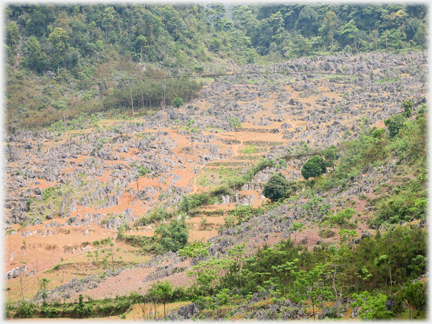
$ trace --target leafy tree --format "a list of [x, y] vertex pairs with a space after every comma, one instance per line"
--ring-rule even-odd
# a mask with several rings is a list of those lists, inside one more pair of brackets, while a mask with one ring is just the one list
[[324, 19], [322, 25], [319, 30], [319, 32], [323, 35], [326, 42], [331, 44], [331, 47], [333, 47], [334, 36], [336, 28], [337, 21], [337, 17], [335, 13], [333, 11], [329, 10], [324, 17]]
[[291, 228], [294, 232], [294, 243], [296, 243], [296, 235], [297, 231], [298, 231], [303, 228], [305, 224], [303, 223], [305, 222], [297, 222], [299, 223], [293, 222]]
[[312, 177], [316, 177], [321, 175], [322, 174], [326, 173], [326, 165], [322, 157], [316, 156], [315, 156], [311, 158], [303, 165], [301, 172], [302, 176], [307, 180]]
[[340, 38], [342, 39], [344, 43], [342, 44], [347, 45], [354, 45], [356, 41], [359, 31], [359, 30], [356, 26], [354, 20], [350, 20], [348, 23], [343, 26], [342, 27], [339, 33]]
[[137, 37], [136, 42], [137, 45], [140, 49], [140, 63], [142, 63], [143, 53], [143, 48], [146, 47], [147, 41], [146, 37], [141, 35]]
[[414, 37], [414, 40], [420, 45], [424, 48], [426, 44], [427, 40], [427, 30], [428, 32], [427, 26], [425, 23], [421, 23]]
[[30, 36], [26, 44], [27, 49], [29, 52], [29, 54], [25, 62], [25, 65], [30, 69], [40, 72], [44, 71], [48, 63], [48, 59], [44, 52], [41, 51], [40, 43], [36, 37], [37, 36], [31, 35], [33, 36]]
[[340, 229], [338, 233], [340, 235], [341, 241], [341, 242], [352, 241], [352, 239], [358, 235], [357, 231], [356, 230], [344, 229]]
[[183, 249], [187, 242], [188, 236], [187, 223], [183, 220], [172, 220], [169, 225], [165, 224], [161, 225], [158, 229], [155, 230], [155, 233], [158, 237], [158, 246], [156, 247], [156, 251], [161, 254], [170, 251], [175, 252], [179, 250], [179, 249]]
[[412, 101], [413, 100], [406, 100], [402, 102], [402, 106], [404, 110], [404, 114], [406, 118], [410, 118], [411, 117], [413, 113], [413, 109], [412, 108], [414, 104]]
[[19, 42], [20, 38], [20, 34], [19, 33], [18, 28], [14, 22], [12, 22], [8, 24], [6, 30], [6, 44], [13, 50], [15, 50], [16, 47]]
[[312, 269], [308, 271], [301, 270], [297, 271], [291, 270], [295, 277], [294, 290], [291, 294], [291, 298], [300, 302], [310, 300], [313, 308], [314, 321], [315, 319], [315, 306], [319, 303], [324, 300], [328, 300], [334, 298], [334, 297], [329, 287], [325, 286], [323, 279], [323, 275], [325, 274], [325, 265], [318, 264]]
[[333, 215], [330, 215], [330, 221], [332, 224], [336, 224], [340, 226], [347, 225], [348, 225], [348, 220], [350, 220], [353, 216], [355, 214], [355, 210], [350, 208], [346, 208], [348, 209], [342, 210]]
[[303, 36], [309, 37], [315, 35], [316, 35], [317, 30], [319, 25], [318, 20], [319, 22], [319, 17], [317, 12], [310, 5], [306, 5], [299, 13], [298, 20], [299, 28]]
[[54, 47], [53, 56], [52, 60], [53, 58], [54, 65], [56, 65], [59, 73], [59, 65], [63, 62], [65, 61], [66, 52], [68, 47], [68, 43], [67, 42], [69, 38], [67, 31], [63, 30], [64, 29], [60, 27], [56, 27], [52, 33], [48, 37], [47, 41], [52, 43]]
[[289, 197], [288, 191], [292, 188], [291, 193], [295, 188], [295, 184], [292, 182], [288, 182], [282, 174], [278, 173], [271, 177], [268, 183], [264, 185], [263, 195], [272, 201], [276, 201], [280, 199]]
[[235, 261], [231, 259], [225, 258], [215, 259], [215, 257], [211, 257], [208, 261], [202, 261], [197, 265], [193, 267], [186, 272], [189, 277], [196, 277], [196, 286], [193, 287], [193, 290], [197, 293], [201, 295], [206, 293], [211, 294], [215, 291], [216, 286], [218, 285], [222, 278], [221, 273], [226, 270], [233, 266]]
[[45, 34], [46, 30], [47, 23], [48, 21], [46, 16], [41, 10], [37, 8], [32, 8], [37, 10], [31, 10], [34, 12], [31, 12], [30, 19], [27, 23], [27, 26], [26, 26], [30, 33], [30, 35], [35, 35], [35, 36], [40, 38], [41, 37]]
[[114, 8], [112, 7], [106, 7], [103, 12], [102, 27], [106, 28], [105, 29], [105, 41], [108, 41], [108, 32], [109, 28], [113, 28], [114, 18], [114, 16], [116, 12]]
[[174, 99], [172, 103], [174, 107], [179, 108], [179, 107], [184, 105], [184, 102], [182, 98], [180, 97], [178, 97]]
[[172, 298], [173, 292], [173, 287], [169, 281], [166, 281], [160, 282], [159, 281], [153, 284], [152, 284], [148, 291], [148, 295], [153, 296], [155, 296], [157, 300], [162, 302], [164, 306], [164, 318], [166, 315], [166, 303]]
[[43, 290], [46, 290], [47, 288], [47, 284], [52, 280], [47, 278], [42, 278], [41, 281], [41, 283], [40, 283]]
[[394, 138], [404, 126], [405, 118], [403, 114], [398, 114], [384, 121], [385, 124], [389, 131], [389, 134], [390, 138]]

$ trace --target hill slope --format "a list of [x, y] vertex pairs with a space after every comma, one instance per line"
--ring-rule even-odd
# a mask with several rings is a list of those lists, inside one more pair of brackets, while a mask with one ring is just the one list
[[[35, 312], [36, 316], [100, 317], [132, 311], [124, 316], [149, 316], [149, 308], [138, 315], [131, 305], [162, 301], [149, 293], [158, 280], [167, 280], [177, 287], [169, 302], [188, 301], [194, 303], [169, 315], [175, 318], [309, 318], [319, 309], [320, 316], [334, 316], [334, 311], [323, 311], [327, 306], [340, 305], [340, 316], [363, 316], [354, 306], [355, 293], [368, 292], [373, 294], [370, 304], [381, 305], [389, 296], [392, 313], [381, 312], [373, 318], [397, 316], [424, 316], [423, 295], [409, 296], [410, 289], [420, 290], [422, 284], [410, 284], [425, 275], [426, 156], [425, 151], [426, 53], [405, 54], [348, 54], [296, 59], [266, 67], [250, 65], [237, 74], [217, 78], [199, 92], [199, 96], [178, 109], [168, 108], [145, 116], [117, 119], [101, 119], [97, 116], [62, 121], [39, 131], [17, 131], [7, 137], [6, 239], [7, 301], [15, 302], [22, 297], [37, 303], [48, 302], [45, 309]], [[262, 196], [263, 186], [278, 172], [298, 186], [288, 199], [272, 203]], [[302, 181], [301, 168], [315, 154], [334, 162], [327, 175]], [[10, 315], [25, 316], [26, 306], [10, 304]], [[402, 296], [415, 306], [415, 312], [407, 313]], [[413, 116], [406, 115], [406, 102], [412, 103]], [[79, 294], [88, 296], [88, 302], [69, 303], [80, 299]], [[239, 118], [242, 127], [231, 127], [234, 117]], [[404, 294], [395, 294], [406, 281], [407, 285]], [[234, 308], [225, 307], [228, 300], [239, 304]], [[301, 269], [315, 275], [307, 279]], [[319, 295], [307, 294], [309, 287]], [[291, 241], [274, 246], [288, 237]], [[316, 282], [317, 286], [308, 286], [305, 282]]]

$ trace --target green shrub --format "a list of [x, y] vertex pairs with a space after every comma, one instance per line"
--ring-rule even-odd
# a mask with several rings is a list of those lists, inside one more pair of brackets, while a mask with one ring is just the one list
[[79, 295], [79, 300], [78, 304], [75, 305], [72, 312], [74, 317], [80, 318], [89, 317], [94, 314], [94, 311], [92, 305], [86, 304], [85, 305], [83, 300], [84, 298], [82, 294]]
[[248, 145], [250, 146], [246, 146], [246, 148], [241, 151], [242, 153], [247, 154], [253, 154], [258, 152], [257, 147], [254, 145]]
[[100, 241], [102, 245], [110, 244], [112, 242], [111, 237], [106, 237], [108, 238], [101, 239], [101, 241]]
[[169, 225], [164, 224], [155, 230], [155, 234], [159, 237], [157, 245], [155, 249], [157, 254], [162, 254], [166, 252], [171, 251], [175, 252], [181, 249], [185, 246], [187, 242], [188, 236], [187, 224], [182, 220], [172, 220]]
[[426, 310], [426, 286], [422, 281], [418, 281], [414, 283], [410, 283], [402, 289], [401, 293], [402, 297], [403, 298], [407, 301], [409, 305], [414, 307], [418, 312], [421, 312]]
[[349, 220], [352, 218], [356, 211], [350, 208], [347, 208], [346, 210], [340, 211], [334, 215], [330, 215], [330, 220], [332, 224], [343, 225], [347, 225]]
[[389, 135], [391, 139], [392, 138], [396, 136], [403, 127], [404, 125], [405, 120], [405, 116], [402, 114], [398, 114], [384, 121], [385, 124], [389, 131]]
[[280, 173], [271, 177], [267, 184], [264, 185], [263, 195], [272, 201], [276, 201], [280, 199], [288, 198], [291, 194], [297, 190], [295, 182], [288, 182], [283, 175]]
[[178, 98], [174, 98], [172, 104], [174, 107], [179, 108], [179, 107], [184, 105], [184, 102], [182, 98], [180, 97], [176, 97]]
[[27, 301], [20, 301], [15, 317], [22, 318], [28, 318], [32, 317], [35, 311], [36, 306], [34, 304], [26, 302]]
[[55, 318], [59, 316], [60, 310], [59, 308], [51, 306], [47, 304], [45, 305], [43, 305], [40, 310], [43, 315], [48, 318]]
[[228, 294], [230, 290], [226, 288], [223, 289], [218, 294], [217, 292], [216, 296], [215, 296], [218, 301], [219, 306], [222, 306], [227, 304], [230, 296]]
[[386, 304], [387, 296], [380, 293], [376, 296], [372, 296], [369, 292], [365, 291], [359, 295], [352, 294], [356, 301], [355, 305], [361, 307], [360, 316], [363, 320], [390, 319], [394, 317], [394, 313], [387, 310]]
[[160, 222], [167, 219], [172, 218], [172, 213], [168, 212], [165, 208], [161, 207], [157, 207], [152, 210], [145, 216], [140, 218], [135, 222], [135, 226], [145, 226], [149, 224], [153, 223], [157, 221]]
[[326, 173], [326, 165], [322, 157], [318, 156], [315, 156], [311, 158], [303, 165], [301, 172], [302, 176], [307, 180], [310, 178], [319, 176], [322, 174]]
[[327, 229], [324, 229], [319, 231], [319, 236], [322, 238], [330, 238], [335, 236], [337, 234], [331, 230]]

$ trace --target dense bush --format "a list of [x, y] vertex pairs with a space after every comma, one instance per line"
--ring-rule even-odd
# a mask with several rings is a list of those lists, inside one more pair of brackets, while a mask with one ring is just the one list
[[187, 225], [184, 220], [172, 220], [169, 225], [165, 224], [161, 225], [158, 229], [155, 230], [155, 235], [159, 236], [158, 243], [155, 248], [156, 253], [161, 254], [166, 252], [171, 251], [175, 252], [182, 248], [186, 245], [188, 237], [188, 232]]
[[326, 164], [321, 156], [315, 156], [311, 158], [303, 165], [301, 172], [302, 176], [307, 180], [310, 178], [319, 176], [322, 174], [326, 173]]
[[264, 196], [272, 201], [275, 201], [281, 199], [287, 198], [298, 189], [294, 181], [288, 182], [283, 175], [280, 173], [272, 176], [268, 182], [264, 185], [263, 192]]

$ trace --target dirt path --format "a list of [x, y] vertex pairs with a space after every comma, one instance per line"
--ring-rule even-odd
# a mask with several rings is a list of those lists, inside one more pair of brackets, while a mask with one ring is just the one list
[[244, 143], [242, 141], [241, 143], [234, 146], [233, 147], [233, 156], [231, 157], [236, 157], [240, 154], [238, 154], [238, 149], [240, 146], [241, 145]]
[[198, 189], [196, 183], [199, 177], [200, 177], [206, 173], [204, 172], [202, 172], [202, 168], [200, 166], [200, 172], [201, 172], [203, 173], [199, 175], [194, 179], [193, 186], [193, 190], [191, 194], [192, 194], [196, 193]]

